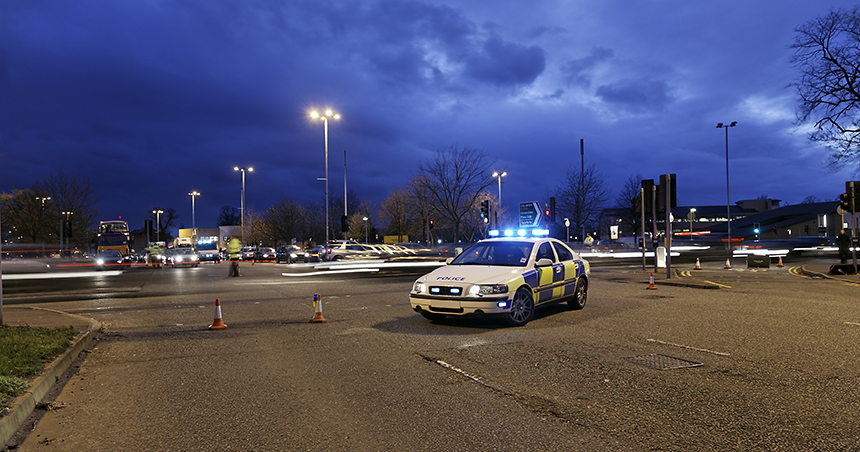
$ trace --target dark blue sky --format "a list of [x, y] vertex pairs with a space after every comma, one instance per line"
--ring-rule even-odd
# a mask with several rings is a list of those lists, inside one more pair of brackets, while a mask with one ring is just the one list
[[240, 178], [233, 166], [254, 166], [246, 181], [248, 207], [262, 210], [285, 197], [314, 202], [323, 200], [323, 124], [308, 117], [312, 109], [332, 108], [343, 116], [329, 128], [331, 192], [343, 194], [343, 150], [347, 151], [348, 186], [360, 198], [380, 202], [396, 187], [405, 185], [435, 150], [455, 145], [483, 149], [494, 163], [486, 171], [505, 170], [502, 199], [511, 211], [519, 201], [543, 200], [579, 162], [579, 139], [585, 139], [585, 161], [607, 177], [613, 200], [624, 180], [637, 173], [656, 180], [663, 173], [677, 173], [679, 205], [725, 204], [725, 132], [715, 124], [739, 121], [729, 134], [732, 202], [766, 195], [795, 204], [809, 196], [834, 200], [853, 173], [826, 168], [826, 151], [806, 141], [805, 129], [793, 126], [796, 72], [789, 62], [795, 27], [836, 7], [854, 6], [848, 2], [792, 0], [702, 2], [608, 0], [587, 2], [536, 0], [528, 2], [367, 0], [315, 2], [301, 0], [187, 1], [0, 1], [0, 191], [25, 188], [54, 171], [87, 177], [95, 183], [102, 218], [126, 217], [136, 229], [152, 207], [175, 207], [186, 227], [191, 225], [191, 190], [197, 190], [197, 227], [214, 226], [221, 205], [239, 206]]

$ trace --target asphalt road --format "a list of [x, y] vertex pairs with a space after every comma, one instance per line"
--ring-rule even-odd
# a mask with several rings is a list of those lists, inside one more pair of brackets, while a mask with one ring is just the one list
[[[646, 290], [648, 277], [632, 268], [598, 268], [593, 271], [588, 306], [579, 312], [559, 306], [543, 310], [526, 327], [510, 328], [486, 319], [455, 319], [433, 324], [410, 310], [407, 298], [414, 276], [352, 274], [282, 277], [283, 264], [244, 265], [242, 278], [226, 278], [226, 265], [209, 265], [198, 268], [129, 271], [121, 275], [42, 285], [39, 293], [10, 284], [17, 293], [3, 303], [30, 303], [92, 317], [104, 323], [106, 332], [21, 447], [23, 451], [107, 450], [455, 450], [459, 451], [752, 450], [855, 450], [860, 448], [858, 412], [860, 315], [857, 311], [858, 286], [802, 277], [785, 268], [757, 271], [711, 269], [695, 273], [696, 279], [718, 284], [721, 289], [707, 290], [658, 284], [658, 290]], [[313, 324], [312, 294], [323, 295], [325, 324]], [[208, 331], [218, 297], [228, 330]], [[702, 364], [697, 367], [659, 370], [641, 364]]]

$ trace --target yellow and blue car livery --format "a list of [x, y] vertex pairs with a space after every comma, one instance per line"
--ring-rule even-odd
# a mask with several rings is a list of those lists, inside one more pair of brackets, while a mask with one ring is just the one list
[[580, 309], [585, 306], [588, 286], [589, 264], [560, 240], [549, 238], [498, 238], [477, 242], [448, 264], [417, 279], [409, 296], [412, 309], [430, 320], [438, 320], [451, 315], [501, 315], [512, 325], [523, 325], [532, 319], [535, 308], [565, 300], [574, 309]]

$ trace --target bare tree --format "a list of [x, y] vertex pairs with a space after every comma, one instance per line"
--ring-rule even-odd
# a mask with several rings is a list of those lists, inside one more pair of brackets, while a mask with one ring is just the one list
[[[156, 230], [161, 241], [169, 242], [173, 237], [168, 228], [175, 226], [175, 222], [179, 217], [174, 208], [170, 208], [164, 209], [155, 207], [157, 208], [150, 209], [149, 216], [155, 223]], [[162, 213], [153, 213], [158, 211]]]
[[795, 40], [791, 47], [794, 51], [791, 61], [801, 74], [794, 84], [800, 101], [796, 112], [798, 124], [814, 121], [814, 130], [809, 136], [812, 141], [822, 143], [830, 148], [830, 164], [839, 167], [860, 162], [860, 82], [860, 6], [849, 9], [832, 9], [825, 15], [814, 19], [797, 28]]
[[[615, 201], [616, 206], [619, 210], [619, 218], [621, 226], [633, 231], [634, 239], [639, 238], [638, 234], [641, 228], [641, 215], [639, 212], [639, 199], [641, 192], [641, 186], [642, 176], [639, 174], [628, 177], [623, 186]], [[648, 206], [645, 211], [648, 212]]]
[[292, 199], [284, 199], [272, 206], [266, 212], [265, 219], [272, 233], [273, 238], [276, 244], [285, 243], [291, 243], [294, 239], [301, 242], [308, 235], [311, 228], [308, 223], [309, 211], [308, 207], [304, 204]]
[[[98, 216], [96, 206], [98, 201], [92, 183], [86, 178], [78, 176], [69, 176], [61, 170], [56, 173], [50, 175], [34, 185], [33, 191], [51, 197], [50, 206], [50, 211], [53, 215], [59, 228], [59, 219], [61, 215], [69, 220], [71, 234], [67, 238], [72, 242], [91, 241], [94, 237], [93, 232]], [[71, 214], [63, 214], [63, 212], [71, 212]]]
[[610, 196], [606, 186], [605, 177], [597, 172], [593, 165], [580, 172], [573, 168], [569, 169], [564, 182], [556, 190], [556, 196], [557, 200], [556, 207], [558, 211], [571, 220], [571, 229], [581, 232], [580, 240], [585, 237], [586, 230], [593, 230], [598, 223], [600, 214]]
[[430, 192], [426, 188], [427, 182], [423, 180], [425, 177], [420, 175], [413, 178], [413, 179], [406, 188], [410, 198], [410, 206], [411, 214], [421, 225], [412, 225], [415, 229], [414, 237], [420, 236], [422, 241], [431, 241], [428, 230], [430, 217]]
[[416, 222], [410, 204], [410, 197], [408, 191], [399, 187], [395, 187], [391, 194], [380, 206], [380, 215], [383, 223], [388, 234], [392, 235], [403, 236], [409, 235], [412, 224]]
[[15, 190], [10, 194], [4, 194], [2, 206], [3, 210], [3, 224], [4, 238], [33, 244], [48, 242], [52, 232], [58, 232], [59, 223], [54, 221], [55, 217], [45, 210], [51, 207], [46, 205], [47, 196], [29, 189]]
[[480, 193], [494, 182], [487, 170], [489, 166], [485, 152], [481, 150], [451, 146], [442, 150], [438, 150], [432, 160], [419, 163], [420, 180], [428, 193], [432, 202], [432, 208], [451, 224], [454, 241], [462, 238], [461, 230], [465, 219], [473, 211]]
[[241, 225], [241, 220], [240, 209], [232, 206], [225, 206], [227, 205], [221, 207], [220, 212], [218, 219], [218, 226], [226, 226]]

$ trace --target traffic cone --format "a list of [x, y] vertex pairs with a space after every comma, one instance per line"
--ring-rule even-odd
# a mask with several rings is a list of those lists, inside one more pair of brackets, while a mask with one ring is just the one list
[[220, 303], [219, 299], [216, 299], [215, 312], [213, 324], [208, 327], [209, 330], [222, 330], [227, 328], [227, 325], [223, 323], [222, 318]]
[[650, 282], [648, 287], [647, 288], [647, 289], [652, 290], [656, 290], [657, 288], [654, 282], [653, 273], [651, 273], [650, 276]]
[[783, 264], [783, 263], [781, 255], [778, 260], [778, 265], [776, 266], [781, 267], [785, 266]]
[[726, 269], [731, 269], [731, 267], [730, 260], [727, 258], [725, 266]]
[[315, 310], [314, 317], [309, 321], [312, 323], [324, 323], [328, 321], [323, 317], [322, 312], [322, 304], [321, 295], [317, 294], [314, 294], [313, 299], [313, 303]]
[[695, 270], [701, 270], [700, 263], [700, 261], [698, 257], [696, 260]]

